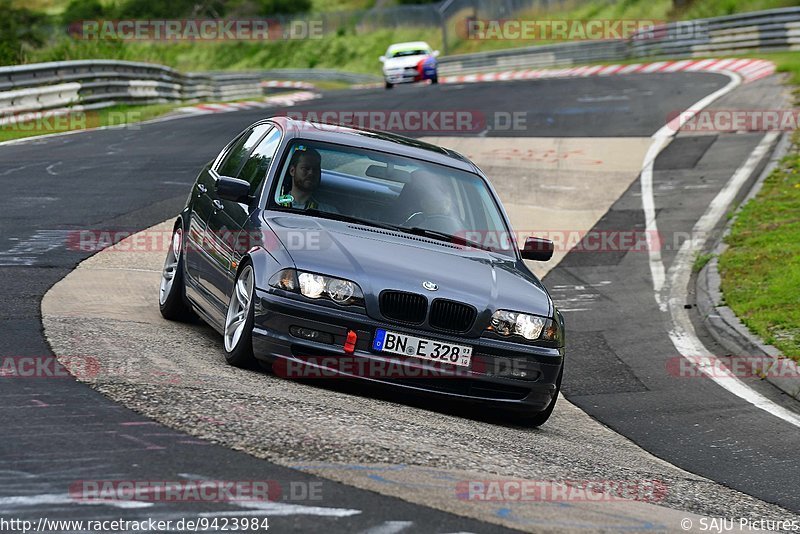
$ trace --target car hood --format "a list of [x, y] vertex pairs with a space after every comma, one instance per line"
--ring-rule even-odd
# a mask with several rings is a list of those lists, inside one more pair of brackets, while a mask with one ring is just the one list
[[[430, 298], [445, 298], [474, 305], [480, 312], [492, 313], [497, 309], [506, 309], [546, 316], [552, 316], [552, 306], [550, 298], [540, 281], [525, 268], [523, 263], [513, 258], [478, 250], [467, 250], [453, 244], [379, 228], [305, 216], [280, 216], [267, 217], [268, 223], [281, 241], [298, 269], [353, 280], [364, 290], [368, 311], [377, 310], [377, 297], [384, 288], [424, 294]], [[421, 284], [426, 281], [434, 282], [438, 287], [437, 291], [427, 291]]]
[[384, 63], [384, 69], [406, 68], [411, 67], [416, 67], [419, 62], [427, 58], [428, 54], [420, 54], [420, 55], [396, 57], [387, 59]]

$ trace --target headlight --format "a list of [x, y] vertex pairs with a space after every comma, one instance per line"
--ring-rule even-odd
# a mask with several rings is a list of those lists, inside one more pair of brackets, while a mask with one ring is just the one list
[[326, 276], [318, 274], [299, 271], [292, 269], [284, 269], [273, 275], [269, 282], [270, 286], [288, 291], [298, 292], [306, 297], [314, 299], [325, 298], [341, 305], [355, 305], [364, 306], [364, 301], [363, 293], [357, 284], [348, 280]]
[[498, 310], [493, 315], [490, 324], [486, 329], [505, 337], [516, 335], [521, 336], [528, 340], [535, 340], [539, 339], [551, 342], [556, 342], [560, 340], [560, 330], [558, 325], [551, 319], [533, 315], [503, 310]]

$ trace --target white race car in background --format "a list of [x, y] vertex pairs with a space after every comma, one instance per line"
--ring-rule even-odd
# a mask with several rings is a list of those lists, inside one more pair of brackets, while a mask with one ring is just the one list
[[383, 65], [383, 72], [386, 88], [391, 89], [395, 83], [408, 83], [426, 80], [430, 80], [434, 84], [438, 83], [437, 63], [436, 58], [439, 54], [439, 50], [434, 50], [425, 42], [419, 41], [393, 44], [389, 47], [384, 55], [379, 58]]

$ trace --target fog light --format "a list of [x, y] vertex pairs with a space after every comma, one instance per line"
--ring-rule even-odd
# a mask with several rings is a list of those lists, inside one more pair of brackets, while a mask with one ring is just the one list
[[329, 344], [333, 344], [333, 336], [330, 334], [307, 328], [295, 326], [291, 326], [289, 330], [292, 336], [317, 342]]
[[537, 363], [529, 361], [523, 358], [516, 358], [494, 357], [492, 363], [487, 370], [487, 374], [499, 377], [527, 380], [537, 380], [541, 375], [541, 371]]

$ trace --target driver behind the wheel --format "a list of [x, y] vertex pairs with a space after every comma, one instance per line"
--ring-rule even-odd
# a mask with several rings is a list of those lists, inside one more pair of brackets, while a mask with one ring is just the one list
[[328, 204], [318, 201], [315, 195], [321, 181], [321, 155], [317, 150], [299, 144], [295, 148], [290, 160], [288, 170], [283, 183], [283, 194], [279, 197], [278, 202], [285, 207], [291, 207], [299, 209], [316, 209], [323, 211], [337, 213], [336, 208]]

